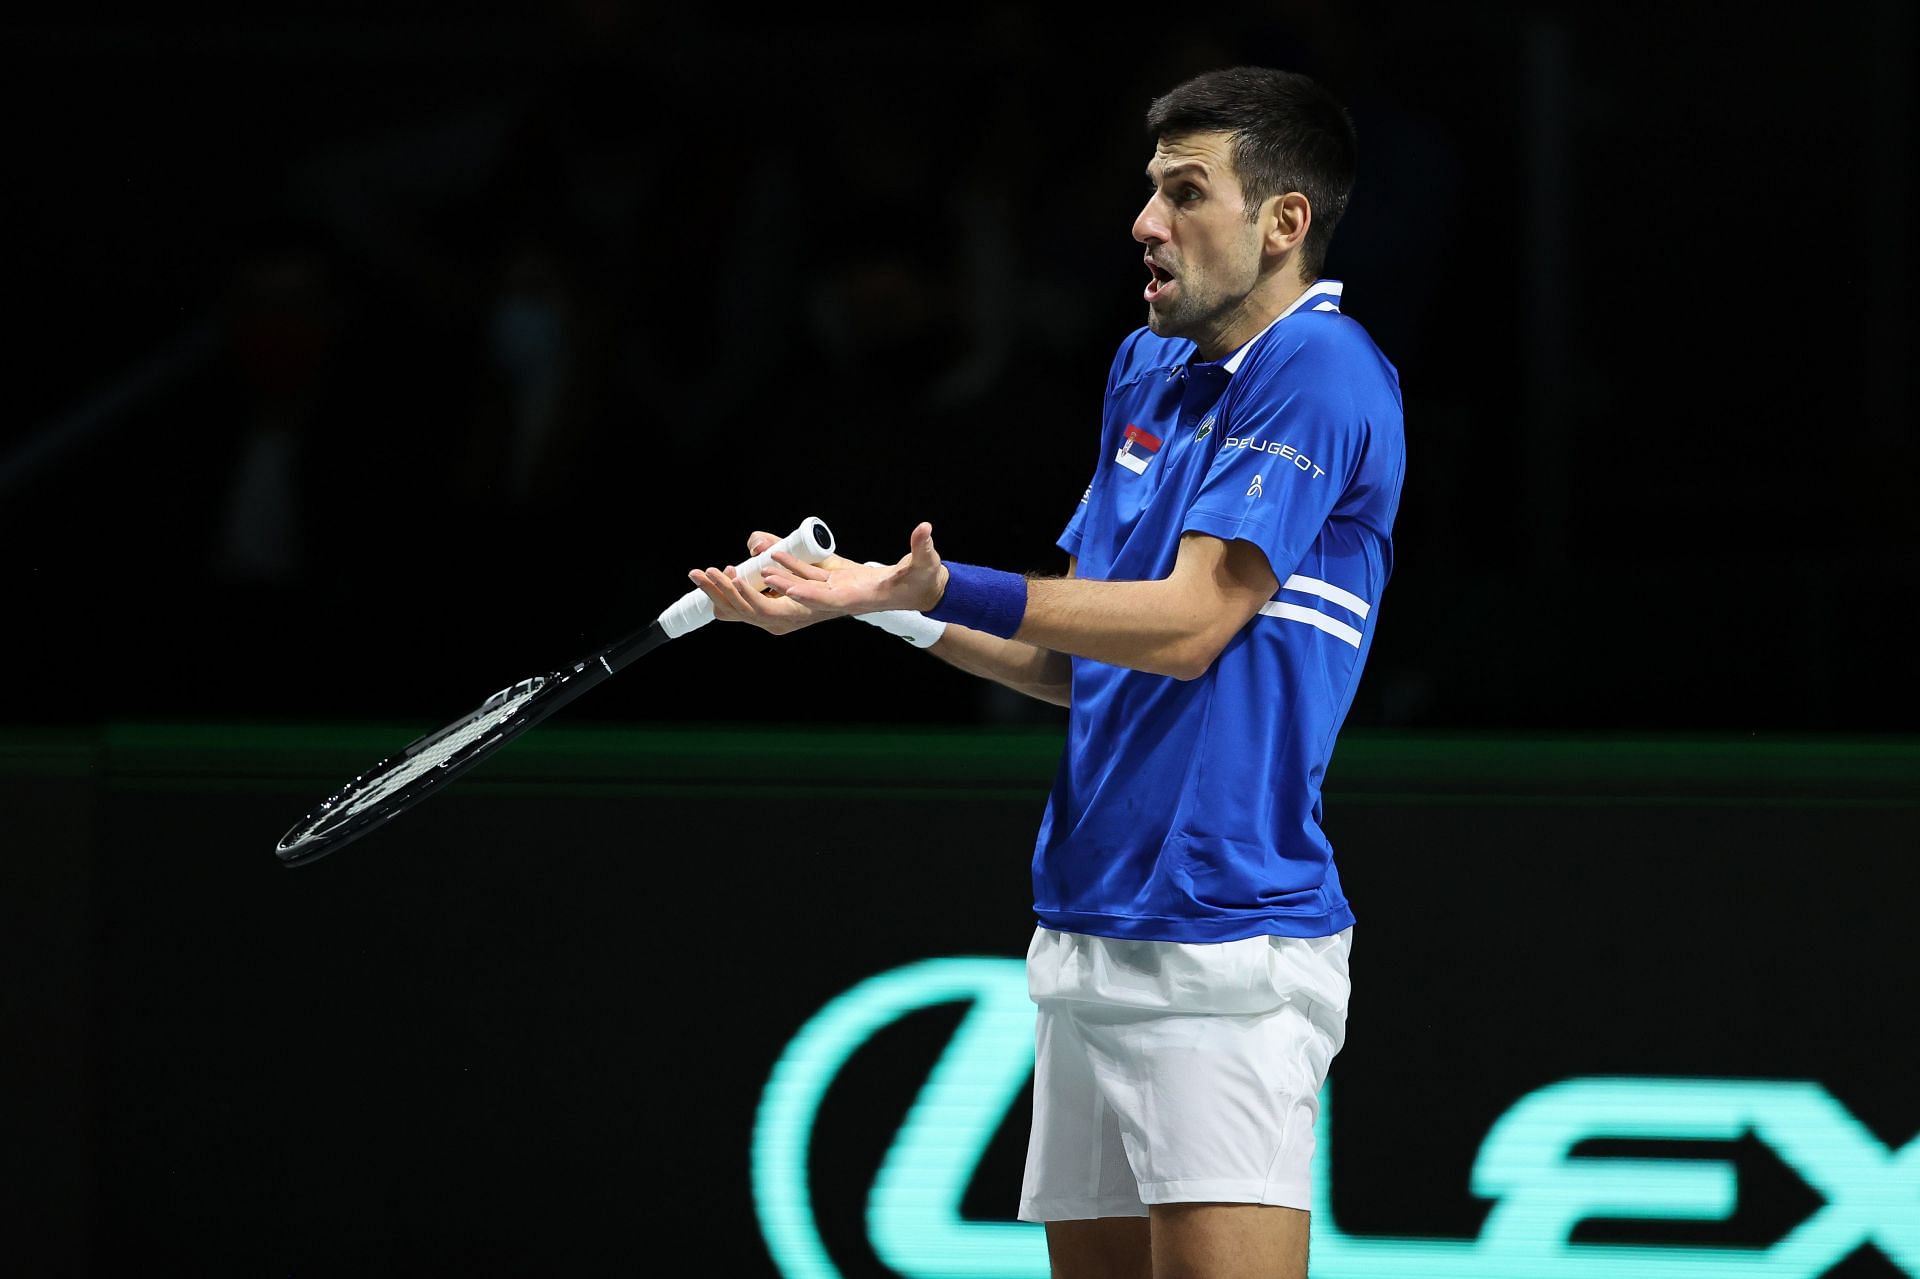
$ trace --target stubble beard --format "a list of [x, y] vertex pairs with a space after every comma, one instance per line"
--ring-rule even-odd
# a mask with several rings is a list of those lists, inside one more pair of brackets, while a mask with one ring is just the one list
[[[1156, 336], [1188, 339], [1200, 343], [1210, 335], [1212, 329], [1227, 324], [1231, 313], [1244, 304], [1258, 283], [1258, 241], [1250, 222], [1247, 228], [1249, 238], [1243, 247], [1250, 256], [1245, 263], [1215, 264], [1212, 273], [1215, 286], [1202, 288], [1198, 276], [1176, 275], [1179, 293], [1172, 306], [1164, 308], [1149, 303], [1148, 327]], [[1244, 274], [1245, 279], [1236, 279], [1236, 274]]]
[[1180, 295], [1173, 305], [1166, 307], [1149, 303], [1148, 327], [1155, 335], [1167, 338], [1196, 338], [1216, 309], [1217, 299], [1197, 295], [1189, 291], [1189, 281], [1182, 277], [1178, 284]]

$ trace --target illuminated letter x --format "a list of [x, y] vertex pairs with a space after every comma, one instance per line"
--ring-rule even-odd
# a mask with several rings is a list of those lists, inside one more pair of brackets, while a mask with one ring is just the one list
[[1752, 1129], [1829, 1202], [1754, 1261], [1768, 1274], [1817, 1276], [1869, 1240], [1902, 1267], [1920, 1275], [1920, 1137], [1897, 1153], [1884, 1146], [1821, 1086], [1810, 1082], [1581, 1078], [1540, 1089], [1508, 1111], [1489, 1134], [1473, 1172], [1474, 1193], [1497, 1200], [1481, 1235], [1482, 1242], [1524, 1256], [1558, 1254], [1578, 1221], [1598, 1216], [1724, 1219], [1732, 1213], [1737, 1197], [1731, 1165], [1697, 1160], [1630, 1160], [1570, 1155], [1577, 1143], [1598, 1138], [1733, 1140]]

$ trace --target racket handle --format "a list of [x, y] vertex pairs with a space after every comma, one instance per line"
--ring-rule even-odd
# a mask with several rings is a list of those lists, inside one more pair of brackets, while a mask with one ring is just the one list
[[[762, 571], [773, 564], [773, 553], [783, 551], [806, 563], [818, 563], [833, 554], [835, 544], [830, 529], [817, 517], [807, 517], [796, 530], [767, 549], [735, 567], [745, 589], [756, 591], [763, 589]], [[713, 620], [712, 601], [704, 592], [696, 588], [683, 596], [661, 614], [657, 620], [669, 638], [676, 638]]]

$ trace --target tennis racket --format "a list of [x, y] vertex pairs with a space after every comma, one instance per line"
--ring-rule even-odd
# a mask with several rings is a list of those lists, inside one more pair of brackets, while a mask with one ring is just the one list
[[[537, 724], [661, 644], [702, 626], [713, 620], [712, 602], [699, 588], [686, 593], [645, 628], [629, 634], [566, 669], [530, 677], [492, 694], [475, 710], [415, 742], [356, 777], [295, 823], [280, 840], [275, 851], [283, 866], [306, 865], [335, 851], [427, 798]], [[833, 553], [834, 540], [826, 524], [811, 516], [795, 532], [735, 568], [749, 590], [762, 590], [762, 573], [778, 550], [809, 563], [818, 563]]]

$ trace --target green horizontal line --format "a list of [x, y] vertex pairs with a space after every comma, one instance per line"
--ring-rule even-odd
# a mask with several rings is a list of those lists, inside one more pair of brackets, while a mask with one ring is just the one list
[[[574, 783], [539, 781], [493, 782], [460, 780], [447, 787], [445, 794], [453, 797], [618, 799], [675, 797], [700, 798], [737, 794], [768, 798], [856, 797], [874, 799], [999, 799], [1038, 802], [1045, 800], [1046, 788], [970, 785], [942, 787], [849, 783], [748, 783], [728, 782], [707, 785], [683, 783]], [[207, 794], [207, 785], [196, 779], [147, 776], [110, 778], [108, 787], [115, 792]], [[248, 778], [221, 780], [221, 791], [246, 794], [297, 795], [317, 803], [326, 796], [317, 788], [296, 789], [285, 779]]]
[[[1047, 794], [1047, 787], [994, 785], [963, 782], [942, 786], [847, 782], [780, 783], [727, 780], [705, 782], [557, 781], [528, 779], [503, 781], [464, 780], [448, 788], [448, 795], [535, 799], [699, 798], [738, 795], [760, 798], [856, 797], [883, 800], [954, 799], [1041, 802]], [[1493, 807], [1592, 807], [1909, 810], [1920, 811], [1920, 800], [1896, 797], [1868, 797], [1653, 794], [1539, 794], [1491, 792], [1344, 792], [1330, 789], [1326, 801], [1335, 808], [1349, 810], [1370, 806]], [[325, 786], [302, 784], [298, 778], [217, 778], [221, 793], [288, 796], [318, 803], [325, 795]], [[134, 775], [107, 778], [108, 788], [116, 792], [206, 794], [216, 779]]]
[[[1844, 738], [1809, 736], [1448, 734], [1372, 731], [1343, 736], [1325, 783], [1330, 802], [1541, 804], [1572, 798], [1584, 803], [1909, 806], [1920, 803], [1920, 738]], [[765, 794], [778, 784], [798, 793], [952, 793], [1027, 794], [1050, 786], [1065, 738], [1055, 727], [930, 727], [763, 725], [541, 725], [490, 759], [461, 787], [547, 785], [557, 793], [598, 794], [626, 786], [632, 794], [709, 793], [729, 788]], [[15, 728], [0, 730], [0, 776], [39, 778], [94, 776], [120, 787], [134, 780], [257, 791], [327, 793], [437, 724], [116, 724], [93, 730]]]

